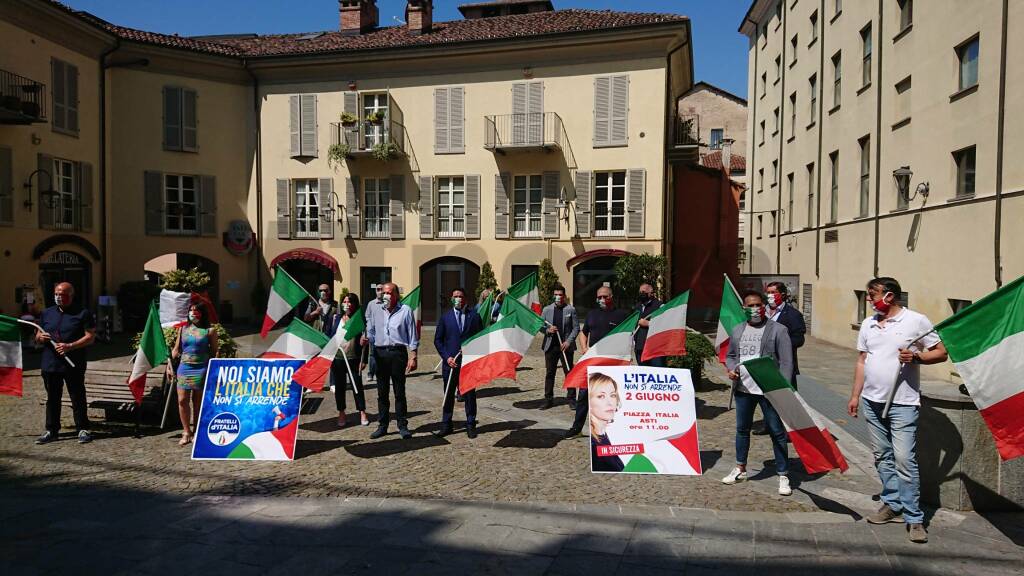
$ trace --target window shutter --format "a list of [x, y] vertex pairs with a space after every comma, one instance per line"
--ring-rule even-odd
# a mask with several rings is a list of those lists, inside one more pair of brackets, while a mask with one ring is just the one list
[[300, 125], [301, 129], [300, 142], [300, 155], [306, 157], [317, 157], [317, 96], [313, 94], [300, 95], [300, 113], [301, 121]]
[[521, 144], [525, 142], [526, 138], [526, 127], [527, 123], [526, 119], [527, 107], [527, 90], [526, 83], [521, 82], [512, 84], [512, 116], [511, 120], [512, 128], [512, 144]]
[[449, 99], [450, 109], [449, 120], [450, 124], [449, 147], [449, 151], [453, 153], [465, 153], [464, 112], [464, 87], [453, 87], [449, 89]]
[[591, 219], [592, 205], [592, 197], [591, 193], [592, 181], [592, 172], [588, 171], [577, 171], [575, 177], [576, 215], [576, 234], [580, 237], [590, 237], [592, 233]]
[[404, 221], [405, 215], [404, 196], [404, 186], [405, 180], [404, 175], [391, 175], [390, 180], [390, 205], [389, 209], [390, 215], [390, 239], [405, 239], [405, 230]]
[[12, 158], [12, 150], [8, 148], [0, 148], [0, 225], [13, 225], [13, 204], [14, 206], [13, 191]]
[[282, 239], [289, 239], [291, 236], [292, 225], [290, 209], [291, 205], [291, 193], [290, 180], [286, 179], [276, 179], [276, 186], [277, 212], [277, 238]]
[[81, 230], [85, 232], [91, 232], [93, 225], [93, 166], [89, 163], [82, 162], [76, 164], [77, 171], [78, 203], [79, 219]]
[[628, 131], [629, 77], [625, 75], [611, 77], [612, 94], [611, 101], [610, 130], [609, 140], [611, 144], [626, 145], [628, 141]]
[[65, 64], [67, 76], [67, 88], [65, 104], [67, 113], [66, 129], [75, 132], [79, 132], [78, 105], [78, 68], [69, 64]]
[[434, 119], [435, 137], [434, 148], [435, 154], [446, 153], [450, 151], [450, 127], [449, 104], [449, 90], [446, 88], [435, 88], [434, 93]]
[[609, 145], [610, 140], [610, 112], [611, 82], [609, 77], [599, 77], [594, 79], [594, 92], [595, 96], [594, 107], [594, 123], [593, 146]]
[[51, 59], [53, 113], [52, 124], [54, 128], [67, 129], [66, 114], [67, 114], [66, 99], [66, 68], [65, 63], [59, 60]]
[[334, 239], [334, 219], [333, 215], [337, 212], [331, 212], [333, 200], [333, 178], [321, 178], [318, 183], [320, 210], [321, 216], [332, 213], [332, 217], [327, 219], [321, 217], [319, 225], [321, 239]]
[[543, 199], [542, 200], [542, 232], [544, 238], [559, 238], [558, 213], [557, 205], [559, 198], [560, 173], [557, 171], [547, 171], [543, 173], [542, 184]]
[[481, 237], [480, 230], [480, 193], [481, 175], [465, 175], [465, 238], [470, 239], [478, 239]]
[[300, 140], [300, 116], [299, 95], [291, 95], [289, 99], [290, 140], [290, 157], [297, 157], [301, 155]]
[[[37, 175], [37, 205], [39, 209], [39, 224], [41, 228], [53, 228], [53, 222], [54, 210], [46, 206], [43, 195], [41, 193], [47, 186], [51, 189], [55, 189], [56, 185], [56, 181], [54, 172], [53, 157], [45, 154], [38, 154], [37, 161], [37, 166], [40, 171], [45, 172], [46, 179], [43, 178], [43, 174]], [[49, 184], [41, 184], [44, 180]]]
[[217, 212], [216, 189], [216, 178], [213, 176], [200, 176], [200, 204], [199, 208], [200, 214], [199, 222], [200, 226], [200, 234], [203, 236], [216, 236], [217, 232]]
[[542, 143], [544, 135], [543, 130], [544, 123], [543, 112], [543, 93], [544, 89], [543, 82], [539, 81], [527, 83], [527, 99], [528, 115], [526, 119], [528, 124], [528, 142], [537, 145]]
[[198, 149], [197, 143], [197, 93], [193, 90], [183, 90], [182, 111], [182, 150], [195, 151]]
[[345, 179], [346, 187], [346, 203], [345, 207], [347, 236], [353, 238], [360, 238], [360, 209], [359, 186], [358, 176], [351, 176]]
[[645, 169], [629, 169], [627, 173], [627, 192], [626, 196], [627, 228], [627, 237], [644, 237], [644, 223], [645, 179], [646, 173]]
[[[361, 118], [358, 95], [356, 91], [346, 91], [343, 95], [343, 111], [353, 115], [357, 118]], [[359, 127], [358, 123], [355, 127], [349, 128], [343, 128], [345, 137], [344, 142], [348, 144], [353, 150], [359, 147], [358, 139]]]
[[420, 235], [420, 239], [432, 239], [434, 236], [433, 226], [434, 222], [433, 187], [433, 180], [432, 176], [422, 175], [418, 178], [419, 184], [419, 196], [418, 207], [419, 211]]
[[164, 214], [163, 173], [154, 171], [145, 171], [144, 177], [145, 215], [144, 219], [145, 233], [149, 235], [162, 235], [165, 231]]
[[508, 190], [510, 179], [509, 173], [504, 172], [495, 175], [495, 238], [500, 239], [507, 239], [509, 236], [509, 203]]
[[172, 150], [180, 150], [182, 145], [181, 138], [181, 89], [172, 87], [164, 87], [164, 148]]

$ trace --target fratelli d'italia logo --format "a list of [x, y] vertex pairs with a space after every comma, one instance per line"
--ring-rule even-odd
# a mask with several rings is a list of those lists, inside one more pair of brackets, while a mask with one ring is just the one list
[[218, 414], [212, 418], [208, 426], [207, 433], [209, 441], [213, 444], [219, 446], [225, 446], [230, 444], [235, 441], [240, 432], [240, 419], [234, 414], [225, 412]]

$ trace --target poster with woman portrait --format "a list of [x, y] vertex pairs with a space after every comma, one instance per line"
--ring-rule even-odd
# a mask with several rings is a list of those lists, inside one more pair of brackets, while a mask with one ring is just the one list
[[637, 366], [593, 366], [588, 368], [589, 427], [592, 471], [596, 473], [620, 473], [698, 475], [702, 474], [696, 420], [694, 387], [688, 370]]

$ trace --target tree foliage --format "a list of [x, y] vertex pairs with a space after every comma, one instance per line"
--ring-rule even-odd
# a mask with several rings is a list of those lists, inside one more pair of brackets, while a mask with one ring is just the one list
[[481, 292], [485, 289], [495, 290], [498, 286], [492, 267], [489, 261], [485, 261], [481, 268], [480, 274], [477, 283], [474, 296], [477, 299], [479, 299]]
[[559, 278], [553, 267], [550, 259], [546, 258], [539, 264], [538, 275], [538, 289], [542, 306], [546, 306], [553, 301], [552, 294], [555, 286], [560, 283]]
[[169, 271], [163, 275], [160, 285], [163, 289], [178, 292], [201, 292], [209, 287], [212, 282], [210, 275], [196, 268], [186, 270], [173, 270]]
[[628, 254], [619, 258], [614, 265], [615, 281], [613, 288], [617, 300], [622, 303], [635, 302], [640, 285], [644, 283], [649, 283], [655, 288], [655, 296], [665, 301], [666, 280], [668, 269], [667, 258], [663, 255], [641, 254]]

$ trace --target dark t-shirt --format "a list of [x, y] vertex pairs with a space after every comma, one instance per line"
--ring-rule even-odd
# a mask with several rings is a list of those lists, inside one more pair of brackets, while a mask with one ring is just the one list
[[[640, 313], [638, 318], [646, 319], [663, 304], [656, 298], [652, 298], [646, 305], [638, 304], [637, 309]], [[635, 348], [637, 350], [642, 351], [644, 347], [648, 333], [649, 327], [638, 326], [634, 336]]]
[[[87, 330], [95, 330], [95, 318], [88, 309], [72, 305], [64, 310], [53, 305], [42, 312], [40, 326], [49, 334], [54, 343], [72, 343], [84, 337]], [[76, 368], [71, 368], [64, 358], [60, 357], [50, 344], [43, 348], [41, 367], [42, 372], [55, 372], [59, 373], [74, 370], [85, 371], [87, 358], [85, 347], [70, 352], [66, 355], [75, 363]]]
[[583, 333], [588, 336], [588, 346], [592, 346], [605, 336], [616, 326], [628, 317], [626, 310], [618, 309], [602, 310], [598, 308], [590, 311], [587, 316], [582, 329]]

